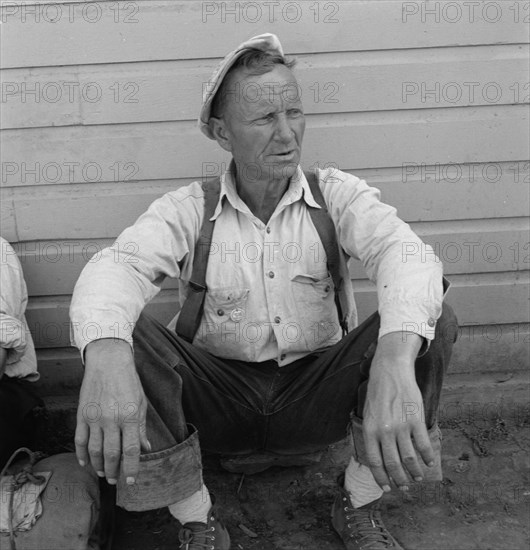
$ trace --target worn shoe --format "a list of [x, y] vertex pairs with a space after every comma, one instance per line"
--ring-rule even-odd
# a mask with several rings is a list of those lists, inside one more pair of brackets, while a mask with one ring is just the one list
[[332, 525], [341, 538], [347, 550], [380, 550], [385, 549], [404, 550], [387, 530], [382, 521], [379, 509], [379, 505], [381, 498], [359, 508], [354, 508], [348, 492], [344, 488], [344, 474], [338, 478], [339, 491], [332, 506]]
[[184, 550], [230, 550], [230, 536], [224, 525], [217, 515], [217, 510], [213, 505], [208, 514], [207, 523], [195, 522], [190, 522], [183, 525], [179, 532], [178, 536], [180, 544], [179, 549]]

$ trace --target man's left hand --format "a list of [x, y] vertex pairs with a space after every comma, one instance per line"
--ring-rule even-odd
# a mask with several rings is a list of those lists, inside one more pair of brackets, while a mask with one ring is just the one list
[[[424, 462], [429, 466], [434, 463], [434, 455], [423, 416], [423, 405], [422, 396], [415, 378], [414, 363], [421, 345], [421, 337], [412, 333], [396, 332], [387, 334], [380, 338], [370, 369], [366, 401], [363, 414], [363, 431], [368, 461], [375, 479], [384, 491], [390, 491], [390, 477], [401, 489], [406, 489], [411, 478], [416, 481], [421, 481], [423, 473], [413, 445], [412, 439]], [[418, 411], [414, 414], [410, 414], [410, 410]]]

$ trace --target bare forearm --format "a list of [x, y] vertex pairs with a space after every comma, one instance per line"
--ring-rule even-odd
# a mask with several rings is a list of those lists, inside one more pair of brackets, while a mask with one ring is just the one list
[[372, 366], [372, 368], [397, 368], [404, 369], [406, 374], [413, 374], [415, 361], [422, 344], [422, 338], [417, 334], [410, 332], [392, 332], [381, 337], [378, 342], [376, 355], [378, 359]]
[[123, 360], [132, 359], [132, 350], [130, 345], [124, 340], [112, 338], [105, 338], [92, 341], [85, 349], [85, 368], [89, 369], [97, 367], [103, 367], [112, 371], [112, 365], [119, 359]]

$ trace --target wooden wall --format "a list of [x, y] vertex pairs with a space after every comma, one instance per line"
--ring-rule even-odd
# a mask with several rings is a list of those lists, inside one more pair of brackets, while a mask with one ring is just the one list
[[[306, 167], [332, 164], [367, 179], [438, 252], [453, 286], [448, 301], [455, 307], [461, 326], [461, 338], [452, 369], [456, 373], [528, 369], [529, 299], [529, 90], [528, 2], [512, 1], [470, 3], [377, 1], [219, 2], [138, 0], [133, 2], [83, 2], [72, 1], [5, 3], [1, 11], [2, 157], [1, 234], [15, 245], [24, 267], [30, 295], [28, 318], [39, 352], [44, 385], [60, 376], [65, 387], [78, 381], [77, 355], [68, 340], [68, 306], [74, 283], [85, 262], [135, 219], [155, 197], [217, 170], [229, 159], [195, 127], [204, 83], [222, 56], [246, 38], [266, 31], [278, 34], [287, 53], [298, 56], [297, 72], [308, 117], [303, 159]], [[352, 266], [362, 318], [376, 307], [373, 289], [358, 266]], [[175, 289], [170, 281], [150, 309], [165, 320], [174, 314]]]

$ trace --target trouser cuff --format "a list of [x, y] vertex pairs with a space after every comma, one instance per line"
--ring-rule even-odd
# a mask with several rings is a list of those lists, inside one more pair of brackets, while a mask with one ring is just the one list
[[155, 509], [167, 506], [188, 498], [202, 488], [202, 464], [198, 433], [194, 426], [188, 424], [189, 437], [184, 441], [165, 450], [142, 454], [140, 458], [140, 468], [134, 484], [127, 485], [122, 470], [117, 485], [117, 505], [131, 511], [142, 511]]
[[[419, 463], [423, 471], [423, 481], [427, 482], [442, 481], [443, 477], [441, 462], [441, 441], [442, 439], [441, 430], [436, 422], [428, 431], [430, 440], [434, 454], [434, 465], [429, 467], [424, 464], [423, 460], [415, 447], [416, 455]], [[362, 420], [355, 416], [351, 415], [350, 434], [353, 447], [353, 456], [358, 462], [369, 467], [369, 464], [366, 455], [366, 451], [362, 427]]]

